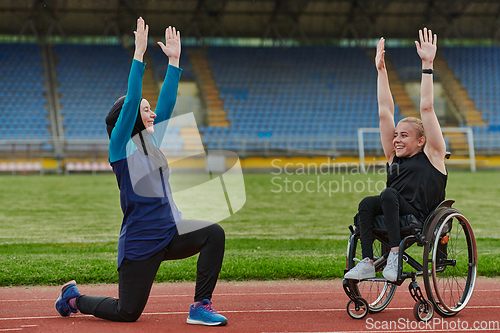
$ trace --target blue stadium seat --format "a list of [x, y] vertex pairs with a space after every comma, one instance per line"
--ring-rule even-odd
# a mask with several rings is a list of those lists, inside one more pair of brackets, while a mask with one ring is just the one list
[[[307, 138], [327, 135], [333, 137], [350, 137], [343, 149], [353, 149], [357, 147], [356, 139], [357, 127], [372, 127], [378, 125], [376, 90], [376, 73], [373, 69], [372, 59], [360, 48], [328, 47], [306, 47], [275, 48], [255, 47], [210, 47], [207, 56], [218, 88], [232, 124], [231, 135], [236, 137], [259, 138], [270, 140], [272, 147], [285, 147], [284, 143], [279, 141], [298, 136]], [[311, 146], [311, 139], [294, 145], [302, 149], [325, 149], [320, 140], [315, 140], [318, 146]], [[204, 139], [206, 143], [223, 135], [206, 129]], [[263, 149], [256, 144], [255, 149]]]
[[[49, 121], [48, 120], [49, 112], [44, 106], [47, 102], [44, 96], [47, 90], [43, 87], [44, 81], [42, 64], [41, 49], [37, 44], [27, 43], [0, 43], [0, 67], [2, 71], [0, 78], [0, 98], [3, 102], [0, 105], [0, 117], [3, 122], [0, 133], [0, 139], [22, 138], [23, 139], [40, 139], [45, 140], [50, 137]], [[49, 146], [45, 143], [44, 148]]]
[[[168, 66], [168, 58], [163, 52], [156, 44], [148, 48], [148, 53], [152, 61], [153, 71], [154, 71], [155, 79], [160, 82], [163, 82]], [[182, 54], [180, 61], [179, 66], [182, 70], [181, 80], [194, 81], [196, 77], [193, 71], [192, 65], [189, 59], [189, 53], [192, 48], [187, 47], [183, 47]]]
[[58, 75], [57, 79], [59, 84], [60, 102], [62, 106], [61, 112], [64, 118], [63, 123], [66, 137], [78, 137], [99, 138], [104, 139], [108, 137], [105, 128], [105, 117], [116, 99], [126, 94], [128, 77], [131, 61], [131, 56], [122, 46], [110, 45], [86, 45], [58, 44], [53, 48], [59, 59], [56, 70]]
[[476, 149], [500, 149], [500, 143], [498, 130], [500, 126], [500, 92], [500, 47], [497, 46], [493, 47], [444, 47], [442, 50], [444, 57], [464, 88], [466, 89], [470, 97], [475, 103], [476, 108], [482, 113], [483, 119], [487, 122], [487, 126], [477, 127], [473, 128]]

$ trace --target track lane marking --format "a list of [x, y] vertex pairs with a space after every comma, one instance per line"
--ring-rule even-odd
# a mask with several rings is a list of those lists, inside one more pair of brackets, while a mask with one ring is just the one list
[[[218, 312], [223, 313], [270, 313], [289, 312], [292, 310], [295, 312], [329, 312], [346, 311], [346, 308], [326, 309], [323, 308], [319, 309], [276, 309], [234, 310], [218, 310]], [[19, 320], [46, 319], [50, 319], [63, 318], [60, 316], [40, 316], [36, 317], [12, 317], [0, 318], [0, 321], [15, 320]], [[174, 311], [170, 312], [145, 312], [141, 314], [143, 315], [186, 315], [189, 311]], [[467, 307], [467, 309], [500, 308], [500, 305], [496, 306], [490, 305], [488, 306], [473, 306]], [[387, 308], [383, 311], [404, 310], [412, 310], [414, 307], [399, 307], [395, 308]], [[77, 318], [94, 317], [91, 315], [83, 315], [81, 314], [70, 317], [75, 319]]]
[[[329, 292], [328, 291], [324, 292], [286, 292], [280, 293], [276, 292], [266, 293], [234, 293], [214, 294], [214, 296], [247, 296], [264, 295], [262, 296], [269, 295], [300, 295], [323, 294], [335, 294], [339, 293], [344, 294], [343, 290], [339, 291]], [[3, 299], [5, 300], [0, 299], [0, 302], [19, 302], [30, 301], [28, 302], [37, 301], [54, 301], [55, 298], [49, 298], [51, 299], [43, 298], [37, 299]], [[155, 298], [178, 297], [192, 297], [192, 294], [161, 294], [159, 295], [150, 295], [150, 298]], [[486, 292], [490, 293], [495, 292], [500, 292], [500, 289], [496, 290], [474, 290], [474, 293], [479, 292]]]

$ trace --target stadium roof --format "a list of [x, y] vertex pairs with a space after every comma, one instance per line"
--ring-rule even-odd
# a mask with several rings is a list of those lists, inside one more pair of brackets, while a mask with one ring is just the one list
[[136, 17], [143, 16], [150, 27], [152, 36], [161, 36], [167, 25], [177, 26], [184, 37], [244, 37], [309, 40], [347, 38], [415, 38], [417, 30], [426, 26], [438, 33], [441, 38], [476, 39], [500, 39], [500, 1], [495, 0], [290, 0], [101, 0], [0, 0], [0, 34], [4, 35], [77, 36], [119, 36], [132, 34]]

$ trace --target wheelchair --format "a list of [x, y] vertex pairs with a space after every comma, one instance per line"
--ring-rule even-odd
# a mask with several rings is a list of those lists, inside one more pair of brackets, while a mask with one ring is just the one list
[[[350, 299], [347, 304], [347, 312], [353, 319], [362, 319], [369, 313], [379, 313], [387, 307], [394, 296], [397, 287], [410, 277], [409, 291], [416, 303], [413, 310], [414, 317], [419, 321], [428, 322], [436, 311], [441, 317], [453, 317], [465, 308], [473, 293], [477, 271], [477, 252], [474, 234], [469, 222], [459, 211], [452, 207], [454, 200], [445, 200], [438, 205], [422, 224], [412, 215], [400, 216], [400, 220], [402, 240], [399, 246], [399, 268], [396, 282], [388, 282], [381, 274], [386, 262], [390, 249], [386, 230], [382, 215], [376, 217], [374, 228], [374, 262], [376, 277], [362, 280], [343, 279], [344, 291]], [[356, 214], [354, 226], [349, 226], [351, 233], [348, 242], [346, 272], [355, 266], [354, 258], [362, 258], [359, 229], [356, 223]], [[408, 249], [414, 244], [423, 248], [423, 261], [419, 261], [410, 255]], [[425, 298], [416, 280], [417, 276], [422, 276], [427, 298]], [[407, 272], [403, 271], [409, 269], [413, 271]]]

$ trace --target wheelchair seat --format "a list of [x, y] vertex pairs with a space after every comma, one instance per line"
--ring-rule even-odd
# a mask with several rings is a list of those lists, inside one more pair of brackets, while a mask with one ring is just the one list
[[[421, 231], [423, 227], [423, 223], [417, 219], [414, 215], [411, 214], [407, 215], [403, 215], [399, 217], [401, 235], [405, 236], [406, 235], [415, 234], [420, 231]], [[385, 219], [384, 215], [376, 215], [375, 220], [373, 228], [373, 232], [379, 234], [387, 235], [387, 228], [385, 223]], [[354, 218], [354, 224], [358, 233], [359, 231], [359, 216], [357, 213]]]
[[[455, 200], [448, 199], [441, 202], [429, 215], [424, 222], [418, 220], [413, 214], [399, 216], [401, 236], [415, 235], [420, 232], [423, 234], [427, 234], [425, 229], [429, 227], [430, 223], [443, 208], [451, 208], [455, 201]], [[383, 235], [387, 235], [387, 230], [384, 215], [377, 215], [375, 219], [373, 231], [374, 233]], [[360, 231], [359, 226], [359, 214], [357, 213], [354, 217], [355, 232], [358, 236]], [[424, 229], [424, 232], [421, 230]]]

